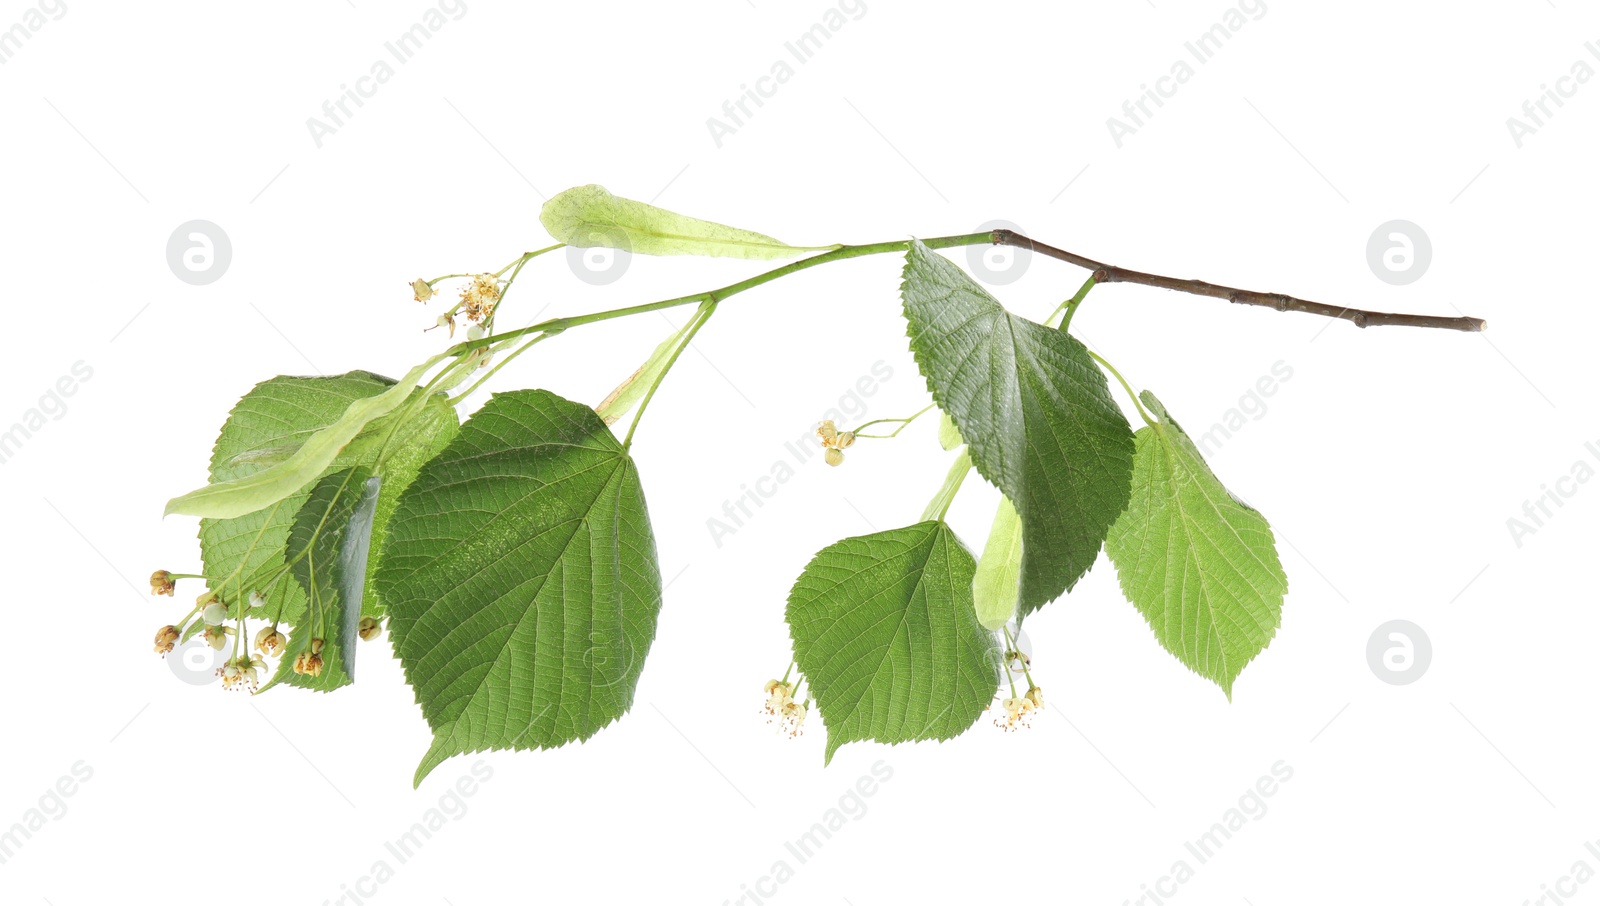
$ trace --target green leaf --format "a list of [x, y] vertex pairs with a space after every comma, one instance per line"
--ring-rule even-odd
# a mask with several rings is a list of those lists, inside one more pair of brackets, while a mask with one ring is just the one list
[[590, 737], [627, 711], [654, 634], [661, 601], [661, 579], [639, 476], [633, 461], [593, 410], [540, 389], [497, 394], [467, 422], [446, 449], [426, 465], [403, 496], [393, 518], [377, 581], [388, 612], [391, 639], [435, 738], [416, 772], [416, 783], [451, 755], [490, 749], [547, 748]]
[[1022, 522], [1021, 609], [1025, 616], [1068, 590], [1093, 565], [1106, 532], [1128, 502], [1134, 443], [1127, 421], [1111, 398], [1106, 379], [1081, 343], [1067, 334], [1012, 315], [956, 265], [914, 241], [903, 272], [902, 295], [912, 351], [937, 403], [950, 415], [968, 445], [977, 470], [1014, 503]]
[[1231, 699], [1231, 687], [1244, 666], [1267, 646], [1280, 623], [1282, 601], [1288, 587], [1269, 524], [1261, 514], [1232, 496], [1207, 466], [1196, 446], [1148, 390], [1140, 396], [1148, 409], [1157, 416], [1157, 425], [1138, 431], [1131, 502], [1106, 539], [1106, 550], [1117, 568], [1124, 593], [1149, 622], [1159, 642], [1192, 670], [1217, 683]]
[[886, 743], [952, 738], [973, 724], [993, 699], [998, 681], [999, 649], [994, 636], [978, 625], [972, 603], [973, 558], [945, 523], [930, 520], [908, 527], [843, 540], [822, 550], [810, 561], [789, 595], [787, 615], [797, 663], [814, 692], [828, 731], [825, 762], [846, 742], [870, 739]]
[[[354, 401], [377, 395], [396, 384], [392, 379], [360, 370], [326, 377], [275, 377], [256, 386], [232, 410], [218, 437], [210, 465], [210, 479], [221, 482], [248, 476], [288, 457], [305, 439], [338, 419]], [[267, 508], [229, 519], [201, 519], [199, 534], [205, 575], [238, 578], [213, 589], [231, 603], [258, 589], [266, 598], [266, 605], [250, 615], [297, 624], [306, 599], [298, 583], [284, 579], [264, 588], [248, 580], [285, 562], [285, 547], [293, 520], [311, 492], [308, 487]], [[415, 415], [398, 427], [383, 469], [384, 479], [375, 514], [368, 574], [376, 567], [383, 543], [386, 523], [401, 493], [424, 461], [437, 453], [458, 429], [458, 418], [443, 396], [433, 394]], [[407, 408], [374, 422], [336, 458], [330, 471], [355, 465], [373, 466], [381, 442]], [[367, 581], [363, 612], [374, 617], [382, 614], [372, 582]]]
[[540, 221], [555, 240], [576, 247], [610, 247], [648, 255], [695, 255], [749, 259], [782, 259], [806, 252], [833, 249], [839, 246], [803, 247], [790, 246], [766, 235], [677, 214], [645, 203], [615, 196], [599, 185], [586, 185], [565, 190], [543, 204]]
[[[380, 480], [364, 467], [350, 467], [325, 476], [315, 484], [291, 525], [285, 551], [290, 574], [307, 599], [306, 617], [293, 630], [273, 678], [260, 691], [282, 683], [325, 693], [353, 682], [355, 653], [374, 512], [379, 495]], [[317, 675], [295, 673], [292, 666], [299, 655], [310, 648], [314, 639], [320, 639], [323, 668]]]
[[427, 370], [451, 354], [441, 353], [409, 371], [402, 379], [382, 392], [351, 401], [338, 419], [307, 436], [292, 453], [281, 459], [273, 455], [255, 464], [271, 463], [242, 477], [214, 482], [168, 501], [164, 515], [178, 514], [216, 518], [233, 518], [264, 509], [306, 488], [327, 470], [347, 445], [353, 441], [368, 424], [392, 411], [406, 401]]
[[1021, 565], [1023, 550], [1021, 521], [1010, 501], [1002, 496], [992, 523], [991, 530], [977, 565], [973, 586], [975, 608], [980, 624], [990, 631], [998, 631], [1015, 617], [1019, 598]]

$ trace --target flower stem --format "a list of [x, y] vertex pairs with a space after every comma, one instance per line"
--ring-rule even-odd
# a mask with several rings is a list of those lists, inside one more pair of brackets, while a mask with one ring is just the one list
[[1156, 423], [1145, 409], [1137, 395], [1128, 383], [1111, 363], [1090, 349], [1088, 354], [1097, 362], [1111, 373], [1122, 386], [1136, 407], [1139, 413], [1146, 423], [1152, 427], [1157, 427]]
[[[935, 404], [931, 403], [908, 418], [876, 419], [857, 427], [852, 433], [858, 438], [866, 438], [885, 439], [895, 437], [915, 420], [933, 408]], [[888, 434], [882, 435], [863, 434], [860, 429], [882, 423], [899, 423], [900, 427]]]
[[631, 445], [631, 440], [641, 421], [646, 410], [659, 387], [685, 349], [691, 344], [694, 337], [715, 311], [718, 303], [712, 298], [703, 302], [696, 313], [689, 329], [684, 333], [683, 338], [649, 388], [640, 402], [638, 410], [621, 445], [626, 451]]

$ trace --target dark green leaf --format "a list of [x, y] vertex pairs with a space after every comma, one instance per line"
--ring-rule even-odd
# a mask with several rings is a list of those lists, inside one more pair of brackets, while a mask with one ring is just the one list
[[1012, 500], [1022, 520], [1023, 544], [1020, 607], [1025, 616], [1069, 589], [1093, 564], [1107, 531], [1128, 502], [1134, 444], [1129, 424], [1111, 398], [1106, 379], [1081, 343], [1067, 334], [1012, 315], [956, 265], [916, 242], [908, 252], [903, 275], [902, 294], [912, 351], [936, 401], [953, 419], [980, 473]]

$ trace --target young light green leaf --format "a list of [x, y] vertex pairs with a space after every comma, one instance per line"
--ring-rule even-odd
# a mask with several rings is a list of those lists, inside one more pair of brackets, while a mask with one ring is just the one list
[[973, 587], [975, 609], [981, 626], [991, 631], [998, 631], [1015, 618], [1020, 590], [1020, 575], [1023, 550], [1021, 521], [1011, 502], [1002, 496], [982, 553], [977, 564]]
[[1106, 379], [1081, 343], [1067, 334], [1012, 315], [956, 265], [915, 241], [907, 254], [901, 290], [912, 351], [937, 403], [954, 420], [979, 472], [1010, 499], [1020, 515], [1023, 533], [1020, 603], [1024, 617], [1070, 588], [1094, 563], [1106, 532], [1127, 503], [1134, 443], [1128, 423], [1110, 396]]
[[1106, 550], [1117, 568], [1123, 592], [1150, 624], [1158, 641], [1188, 667], [1218, 684], [1230, 698], [1233, 683], [1246, 664], [1267, 646], [1279, 625], [1287, 583], [1266, 518], [1231, 495], [1208, 467], [1197, 448], [1152, 393], [1140, 394], [1145, 406], [1157, 417], [1157, 425], [1138, 430], [1131, 502], [1106, 539]]
[[380, 393], [352, 401], [337, 420], [307, 437], [293, 454], [264, 468], [237, 479], [213, 483], [170, 500], [163, 515], [179, 514], [215, 518], [234, 518], [266, 508], [306, 488], [328, 469], [343, 449], [355, 439], [368, 424], [392, 411], [407, 399], [427, 370], [450, 354], [442, 353], [414, 368], [392, 386]]
[[435, 738], [414, 778], [417, 782], [452, 755], [482, 750], [547, 748], [587, 739], [627, 711], [654, 634], [661, 601], [661, 579], [642, 489], [634, 463], [593, 409], [538, 389], [497, 394], [467, 422], [447, 448], [425, 466], [403, 496], [393, 518], [377, 580], [388, 614], [391, 639]]
[[942, 448], [946, 450], [952, 450], [964, 443], [960, 433], [951, 417], [946, 413], [941, 412], [940, 422], [938, 432], [938, 438]]
[[647, 255], [695, 255], [749, 259], [782, 259], [810, 251], [828, 250], [839, 246], [796, 247], [762, 234], [677, 214], [645, 203], [615, 196], [599, 185], [588, 185], [567, 189], [545, 202], [539, 220], [555, 240], [576, 247], [610, 247]]
[[[379, 481], [363, 466], [334, 471], [317, 482], [296, 515], [284, 550], [291, 577], [308, 600], [305, 616], [289, 634], [289, 641], [272, 679], [260, 691], [282, 683], [325, 693], [351, 683], [373, 513], [378, 499]], [[301, 654], [310, 651], [322, 659], [315, 672], [296, 672], [293, 668]]]
[[886, 743], [950, 739], [972, 725], [995, 696], [999, 650], [993, 634], [979, 627], [972, 605], [973, 558], [945, 523], [930, 520], [908, 527], [843, 540], [822, 550], [809, 563], [791, 591], [786, 612], [797, 663], [814, 693], [828, 732], [825, 762], [846, 742], [870, 739]]
[[[338, 420], [352, 402], [377, 395], [395, 385], [393, 379], [361, 371], [326, 377], [275, 377], [254, 387], [234, 408], [219, 434], [210, 464], [209, 479], [220, 483], [248, 476], [273, 464], [262, 451], [294, 451], [310, 436]], [[290, 527], [311, 491], [308, 487], [266, 508], [230, 519], [201, 519], [199, 533], [205, 575], [235, 578], [212, 588], [231, 604], [257, 590], [265, 596], [265, 606], [252, 610], [251, 616], [296, 625], [304, 609], [305, 596], [297, 582], [285, 580], [263, 587], [250, 581], [284, 562]], [[356, 465], [373, 467], [383, 439], [391, 440], [383, 469], [384, 479], [374, 520], [363, 614], [375, 617], [382, 613], [370, 575], [380, 556], [386, 523], [401, 493], [423, 462], [437, 453], [458, 429], [458, 418], [443, 396], [431, 395], [413, 416], [405, 407], [373, 422], [337, 456], [329, 471]]]

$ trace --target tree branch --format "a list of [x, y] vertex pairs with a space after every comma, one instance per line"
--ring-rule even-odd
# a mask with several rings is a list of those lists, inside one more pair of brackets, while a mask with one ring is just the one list
[[1269, 307], [1279, 311], [1296, 311], [1347, 320], [1362, 328], [1373, 326], [1404, 326], [1478, 332], [1486, 329], [1487, 321], [1473, 317], [1450, 317], [1389, 313], [1333, 306], [1278, 293], [1268, 293], [1227, 287], [1198, 280], [1174, 278], [1116, 267], [1038, 242], [1008, 229], [993, 230], [992, 239], [993, 244], [1025, 249], [1090, 270], [1097, 283], [1125, 282], [1157, 287], [1195, 295], [1224, 299], [1233, 303]]

